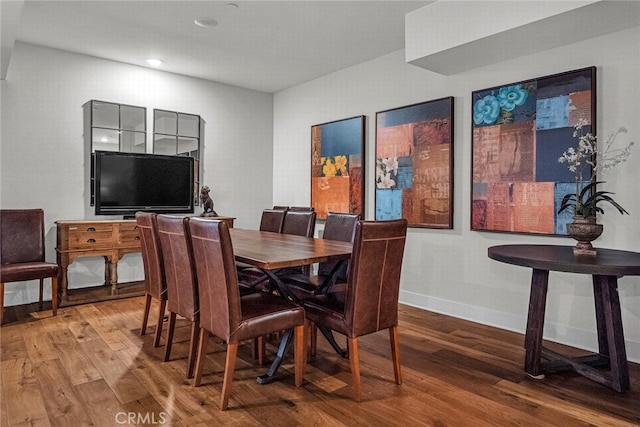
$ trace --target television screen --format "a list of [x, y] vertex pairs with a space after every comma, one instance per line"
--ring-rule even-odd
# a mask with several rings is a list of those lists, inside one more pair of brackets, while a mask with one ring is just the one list
[[101, 151], [95, 151], [94, 178], [95, 208], [96, 215], [122, 215], [129, 218], [139, 211], [163, 213], [192, 213], [194, 209], [194, 159], [190, 157]]

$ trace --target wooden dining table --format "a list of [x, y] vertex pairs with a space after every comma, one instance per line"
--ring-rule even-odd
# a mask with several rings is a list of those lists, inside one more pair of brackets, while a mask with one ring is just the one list
[[[331, 273], [324, 283], [319, 286], [319, 291], [328, 288], [329, 284], [333, 283], [343, 264], [351, 257], [352, 243], [340, 241], [280, 233], [236, 228], [231, 228], [230, 232], [236, 261], [250, 265], [259, 269], [265, 273], [282, 296], [295, 302], [295, 296], [289, 292], [286, 286], [278, 275], [278, 270], [291, 267], [298, 267], [321, 262], [337, 262]], [[261, 385], [271, 382], [281, 363], [287, 348], [292, 338], [292, 331], [288, 330], [284, 333], [276, 356], [267, 373], [258, 377], [257, 380]]]

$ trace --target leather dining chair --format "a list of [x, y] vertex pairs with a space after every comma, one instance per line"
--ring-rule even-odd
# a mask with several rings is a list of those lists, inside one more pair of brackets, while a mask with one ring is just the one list
[[259, 230], [262, 231], [268, 231], [280, 233], [282, 229], [286, 213], [286, 209], [277, 209], [267, 209], [263, 210], [260, 223]]
[[312, 211], [316, 210], [312, 207], [302, 206], [292, 206], [287, 209], [290, 211]]
[[200, 316], [198, 293], [198, 286], [193, 257], [191, 242], [188, 236], [189, 230], [188, 226], [189, 218], [164, 215], [158, 215], [157, 219], [159, 236], [167, 287], [167, 308], [169, 312], [169, 320], [164, 360], [169, 362], [177, 314], [192, 322], [187, 369], [187, 378], [192, 378], [195, 364]]
[[[317, 274], [295, 274], [287, 276], [283, 276], [283, 282], [296, 294], [299, 299], [318, 293], [319, 288], [328, 277], [338, 262], [324, 262], [318, 264]], [[349, 242], [353, 242], [355, 231], [355, 227], [361, 216], [357, 214], [328, 212], [322, 236], [325, 239]], [[328, 286], [332, 290], [336, 290], [335, 283], [345, 284], [347, 279], [348, 261], [335, 276], [335, 282]]]
[[401, 270], [408, 222], [404, 219], [384, 221], [359, 221], [356, 226], [353, 249], [346, 287], [345, 291], [316, 295], [301, 301], [308, 321], [346, 336], [348, 343], [348, 352], [353, 380], [353, 388], [356, 401], [361, 399], [361, 386], [358, 343], [358, 337], [370, 334], [383, 329], [389, 330], [395, 379], [396, 384], [402, 384], [399, 354], [398, 331], [398, 299]]
[[164, 314], [166, 309], [167, 297], [167, 288], [162, 254], [160, 244], [157, 221], [157, 213], [137, 212], [135, 216], [141, 241], [142, 256], [145, 278], [145, 306], [140, 334], [145, 335], [150, 311], [151, 302], [154, 299], [160, 302], [154, 338], [154, 347], [159, 347], [163, 324]]
[[281, 232], [285, 234], [291, 234], [309, 237], [313, 237], [315, 229], [316, 215], [315, 211], [311, 210], [291, 210], [291, 209], [286, 212]]
[[194, 386], [200, 386], [208, 338], [212, 334], [228, 343], [220, 405], [221, 410], [227, 410], [239, 342], [294, 328], [294, 354], [295, 385], [300, 387], [306, 361], [304, 310], [286, 299], [273, 294], [261, 292], [241, 296], [239, 292], [232, 242], [227, 225], [221, 221], [206, 221], [195, 218], [188, 223], [199, 284], [200, 312], [201, 317], [198, 356], [195, 373]]
[[[236, 262], [236, 267], [239, 274], [239, 284], [243, 292], [251, 292], [260, 289], [267, 283], [268, 279], [265, 274], [252, 266], [241, 262]], [[274, 209], [263, 209], [259, 230], [272, 232], [281, 233], [286, 214], [284, 207], [274, 207]]]
[[[282, 233], [310, 237], [314, 237], [316, 218], [316, 213], [312, 210], [291, 210], [291, 207], [286, 213], [282, 229]], [[294, 267], [281, 270], [277, 273], [284, 275], [299, 273], [308, 275], [310, 272], [310, 265], [299, 267]]]
[[57, 263], [45, 262], [44, 210], [40, 209], [1, 209], [0, 215], [0, 325], [4, 318], [4, 295], [5, 283], [35, 280], [39, 280], [39, 308], [42, 309], [43, 297], [43, 286], [45, 278], [51, 278], [52, 288], [52, 315], [57, 316], [58, 298], [58, 275], [59, 269]]

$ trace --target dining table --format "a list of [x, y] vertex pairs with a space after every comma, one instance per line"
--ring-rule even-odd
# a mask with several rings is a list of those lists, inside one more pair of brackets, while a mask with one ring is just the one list
[[[268, 277], [278, 293], [284, 297], [295, 302], [297, 298], [288, 290], [286, 285], [278, 274], [278, 270], [324, 262], [337, 262], [326, 280], [318, 287], [318, 292], [325, 292], [335, 280], [343, 265], [350, 259], [352, 250], [352, 243], [347, 242], [288, 234], [237, 228], [231, 228], [230, 233], [236, 261], [247, 264], [259, 269]], [[267, 373], [262, 375], [257, 378], [258, 383], [263, 384], [271, 382], [280, 365], [293, 336], [292, 330], [287, 330], [283, 334], [276, 356]]]

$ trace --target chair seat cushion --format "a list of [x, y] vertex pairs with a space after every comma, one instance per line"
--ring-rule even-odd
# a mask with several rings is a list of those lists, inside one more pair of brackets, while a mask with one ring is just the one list
[[344, 314], [346, 296], [346, 292], [331, 292], [333, 293], [319, 295], [302, 300], [301, 304], [305, 310], [306, 316], [312, 322], [321, 324], [339, 333], [349, 336], [350, 334]]
[[19, 263], [0, 265], [0, 282], [4, 283], [9, 282], [32, 280], [57, 276], [58, 272], [58, 265], [54, 263], [40, 262], [27, 262], [23, 263]]
[[[318, 294], [319, 289], [328, 276], [320, 275], [293, 274], [295, 275], [280, 276], [281, 280], [291, 293], [295, 295], [299, 300], [308, 298]], [[346, 283], [342, 282], [332, 284], [329, 289], [324, 291], [323, 293], [345, 292], [346, 288]]]
[[304, 324], [305, 315], [303, 309], [279, 296], [263, 292], [259, 292], [241, 297], [241, 306], [242, 318], [239, 329], [233, 331], [228, 341], [237, 342], [261, 336], [276, 331], [289, 329], [295, 326], [299, 326]]

